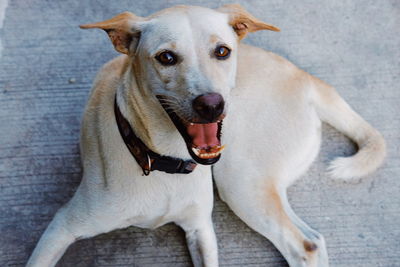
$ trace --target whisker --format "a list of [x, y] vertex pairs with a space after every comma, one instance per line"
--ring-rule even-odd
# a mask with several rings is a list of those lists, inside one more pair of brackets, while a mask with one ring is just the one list
[[179, 108], [182, 106], [175, 104], [177, 103], [169, 103], [171, 104], [165, 103], [160, 103], [164, 106], [162, 107], [170, 107]]
[[176, 101], [168, 100], [159, 100], [161, 103], [165, 103], [178, 104]]
[[170, 95], [157, 95], [157, 98], [167, 112], [171, 112], [177, 114], [181, 120], [187, 123], [191, 123], [192, 116], [190, 115], [186, 115], [186, 114], [191, 112], [184, 112], [182, 100]]
[[178, 99], [174, 96], [168, 95], [156, 95], [156, 97], [160, 99], [160, 98], [163, 99]]

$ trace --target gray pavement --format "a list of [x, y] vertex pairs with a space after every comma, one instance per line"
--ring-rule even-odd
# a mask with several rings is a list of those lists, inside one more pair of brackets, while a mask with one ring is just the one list
[[[354, 145], [331, 127], [323, 126], [324, 139], [319, 157], [305, 177], [289, 189], [290, 199], [296, 213], [325, 236], [332, 266], [354, 267], [400, 266], [400, 38], [400, 4], [399, 0], [309, 1], [267, 0], [237, 1], [258, 17], [281, 28], [281, 33], [259, 32], [248, 37], [245, 42], [270, 50], [287, 58], [305, 70], [335, 86], [340, 93], [362, 116], [383, 133], [388, 143], [388, 156], [383, 168], [361, 181], [346, 183], [331, 181], [324, 172], [328, 161], [337, 155], [349, 155], [355, 151]], [[77, 26], [81, 23], [100, 21], [126, 10], [145, 16], [160, 9], [181, 3], [217, 7], [230, 1], [205, 0], [193, 1], [158, 0], [154, 1], [88, 1], [0, 0], [0, 80], [0, 266], [23, 266], [43, 231], [59, 207], [71, 197], [79, 184], [81, 173], [78, 145], [80, 119], [95, 74], [102, 64], [117, 55], [103, 31], [81, 31]], [[147, 230], [131, 227], [77, 242], [68, 249], [58, 266], [191, 266], [182, 230], [171, 224], [155, 230]], [[217, 198], [214, 211], [215, 228], [217, 233], [221, 266], [286, 266], [285, 262], [273, 246], [267, 240], [251, 230], [243, 223]]]

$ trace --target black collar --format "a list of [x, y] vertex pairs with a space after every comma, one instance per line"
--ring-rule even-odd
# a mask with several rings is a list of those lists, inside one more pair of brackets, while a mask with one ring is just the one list
[[149, 175], [151, 171], [156, 170], [162, 171], [168, 173], [179, 173], [186, 174], [190, 173], [194, 170], [197, 165], [194, 161], [190, 160], [185, 160], [168, 156], [163, 156], [151, 150], [143, 143], [141, 139], [136, 136], [128, 121], [125, 119], [120, 110], [117, 103], [116, 99], [115, 97], [114, 111], [118, 128], [122, 138], [128, 149], [142, 169], [145, 176]]

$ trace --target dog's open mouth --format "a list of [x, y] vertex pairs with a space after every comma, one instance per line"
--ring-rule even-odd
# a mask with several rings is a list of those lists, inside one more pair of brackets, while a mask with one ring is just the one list
[[[224, 147], [221, 146], [220, 137], [221, 133], [222, 121], [217, 122], [200, 124], [202, 123], [189, 123], [183, 124], [186, 128], [187, 133], [190, 138], [191, 151], [197, 157], [204, 160], [211, 160], [216, 158], [220, 156], [220, 154]], [[198, 160], [194, 158], [196, 161]]]
[[225, 148], [221, 144], [220, 138], [221, 140], [222, 119], [215, 122], [207, 123], [192, 122], [184, 120], [169, 108], [168, 104], [164, 101], [162, 96], [157, 96], [157, 97], [161, 104], [184, 139], [190, 155], [198, 164], [208, 165], [216, 163], [220, 159], [221, 151]]

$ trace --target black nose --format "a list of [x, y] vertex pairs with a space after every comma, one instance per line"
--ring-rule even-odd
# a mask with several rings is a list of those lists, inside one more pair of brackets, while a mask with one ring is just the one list
[[222, 113], [224, 109], [224, 100], [222, 96], [220, 94], [216, 93], [208, 93], [206, 94], [200, 95], [193, 100], [192, 104], [193, 108], [198, 114], [201, 118], [206, 120], [209, 122], [213, 122], [217, 120], [217, 119]]

